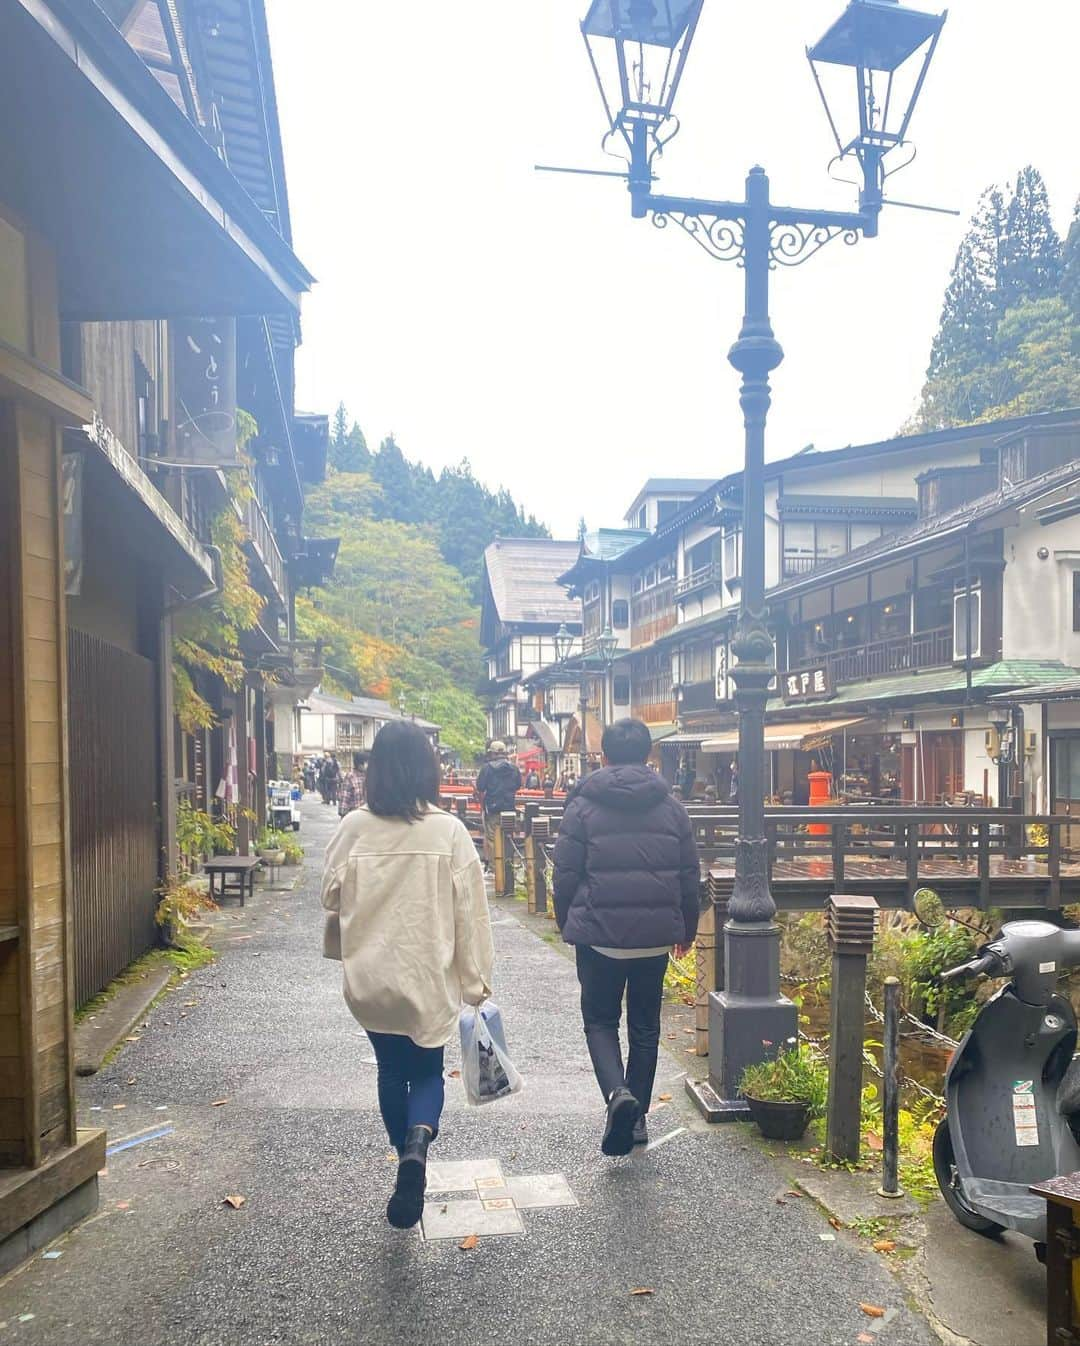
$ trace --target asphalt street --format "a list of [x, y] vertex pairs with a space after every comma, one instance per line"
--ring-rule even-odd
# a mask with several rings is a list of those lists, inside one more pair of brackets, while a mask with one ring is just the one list
[[[478, 1110], [466, 1107], [459, 1079], [448, 1080], [448, 1109], [432, 1161], [496, 1160], [506, 1178], [563, 1174], [576, 1205], [520, 1211], [521, 1235], [481, 1236], [473, 1249], [391, 1230], [383, 1216], [393, 1171], [377, 1112], [373, 1053], [340, 997], [338, 966], [321, 959], [320, 862], [334, 822], [330, 810], [309, 801], [300, 838], [309, 851], [301, 884], [291, 893], [262, 892], [244, 911], [230, 907], [218, 916], [220, 957], [159, 1003], [112, 1064], [80, 1085], [81, 1121], [107, 1125], [111, 1143], [138, 1142], [109, 1156], [98, 1215], [0, 1285], [0, 1339], [35, 1346], [263, 1346], [270, 1343], [461, 1343], [709, 1343], [713, 1346], [847, 1346], [866, 1341], [925, 1346], [934, 1339], [880, 1259], [831, 1226], [809, 1199], [783, 1201], [783, 1178], [739, 1128], [707, 1128], [684, 1100], [679, 1062], [665, 1050], [655, 1092], [673, 1095], [650, 1118], [654, 1149], [619, 1161], [600, 1156], [601, 1109], [578, 1018], [574, 966], [503, 907], [493, 912], [497, 950], [496, 989], [525, 1092]], [[436, 1198], [435, 1216], [469, 1218], [460, 1192]], [[886, 1309], [886, 1318], [869, 1318], [859, 1304]]]

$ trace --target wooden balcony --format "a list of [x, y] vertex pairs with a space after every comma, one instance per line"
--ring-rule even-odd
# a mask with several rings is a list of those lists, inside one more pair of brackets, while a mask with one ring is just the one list
[[248, 532], [250, 549], [262, 567], [265, 575], [279, 601], [284, 607], [287, 603], [287, 591], [286, 566], [269, 521], [258, 500], [253, 496], [245, 506], [245, 525]]
[[790, 671], [827, 665], [833, 685], [890, 676], [905, 672], [950, 666], [953, 661], [953, 630], [947, 627], [923, 632], [879, 639], [845, 649], [831, 651], [814, 658], [801, 661], [792, 665]]
[[676, 598], [683, 598], [693, 593], [709, 587], [719, 587], [723, 581], [723, 569], [720, 561], [715, 561], [709, 564], [678, 581], [675, 588]]

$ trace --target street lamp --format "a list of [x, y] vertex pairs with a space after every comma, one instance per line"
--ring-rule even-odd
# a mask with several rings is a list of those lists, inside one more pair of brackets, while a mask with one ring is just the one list
[[[890, 0], [851, 0], [843, 15], [808, 53], [841, 157], [854, 156], [863, 170], [858, 212], [782, 208], [771, 202], [769, 179], [760, 166], [750, 170], [743, 201], [718, 201], [654, 193], [653, 160], [679, 127], [672, 106], [704, 0], [593, 0], [582, 27], [609, 121], [607, 137], [619, 132], [628, 146], [628, 184], [633, 218], [651, 218], [659, 229], [676, 223], [714, 259], [736, 261], [745, 272], [745, 310], [742, 328], [728, 359], [742, 376], [740, 401], [744, 416], [743, 565], [740, 612], [732, 649], [738, 661], [733, 670], [739, 725], [739, 833], [734, 887], [724, 932], [724, 990], [712, 995], [710, 1014], [710, 1088], [697, 1096], [713, 1118], [741, 1118], [748, 1112], [737, 1091], [743, 1068], [772, 1054], [797, 1033], [796, 1008], [779, 993], [779, 934], [769, 882], [764, 820], [765, 768], [764, 719], [775, 662], [765, 611], [764, 444], [772, 374], [784, 357], [770, 322], [770, 274], [777, 266], [798, 266], [839, 236], [848, 244], [877, 235], [888, 155], [904, 141], [945, 20]], [[826, 84], [839, 72], [858, 98], [848, 137], [840, 131], [844, 118], [830, 101]], [[608, 79], [594, 48], [608, 38]]]
[[574, 637], [564, 622], [559, 628], [554, 638], [557, 662], [565, 663], [569, 658], [573, 648]]

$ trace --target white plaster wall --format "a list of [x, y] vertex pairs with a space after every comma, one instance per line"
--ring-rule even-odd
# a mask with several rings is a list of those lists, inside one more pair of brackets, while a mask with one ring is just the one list
[[866, 462], [814, 466], [812, 456], [807, 456], [807, 465], [786, 470], [784, 474], [784, 489], [786, 494], [829, 494], [915, 498], [917, 494], [916, 477], [932, 468], [979, 463], [979, 449], [959, 446], [949, 451], [942, 448], [884, 455]]
[[969, 708], [965, 715], [964, 746], [965, 788], [982, 795], [984, 788], [984, 772], [987, 797], [991, 804], [998, 804], [998, 768], [987, 756], [985, 748], [985, 734], [990, 722], [981, 715], [975, 724], [976, 717]]
[[[1080, 567], [1080, 516], [1042, 528], [1034, 517], [1023, 515], [1018, 526], [1006, 529], [1004, 540], [1005, 569], [1003, 587], [1003, 658], [1008, 659], [1058, 659], [1070, 668], [1080, 668], [1080, 634], [1072, 631], [1072, 576]], [[1045, 560], [1038, 556], [1040, 548], [1050, 553]]]

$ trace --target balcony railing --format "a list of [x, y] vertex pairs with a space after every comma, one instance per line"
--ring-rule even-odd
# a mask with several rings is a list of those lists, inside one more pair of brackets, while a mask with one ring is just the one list
[[270, 582], [282, 604], [287, 603], [286, 567], [269, 521], [259, 501], [253, 496], [246, 504], [245, 521], [251, 544]]
[[812, 555], [784, 554], [783, 559], [783, 579], [789, 579], [807, 574], [829, 561], [837, 559], [834, 555]]
[[700, 589], [712, 586], [719, 586], [723, 580], [723, 569], [720, 561], [714, 561], [694, 571], [689, 575], [678, 581], [676, 585], [676, 597], [683, 597]]
[[835, 684], [867, 680], [910, 671], [949, 666], [953, 661], [953, 628], [947, 627], [918, 633], [880, 639], [846, 649], [829, 652], [816, 658], [804, 660], [792, 666], [792, 670], [827, 665], [831, 680]]

